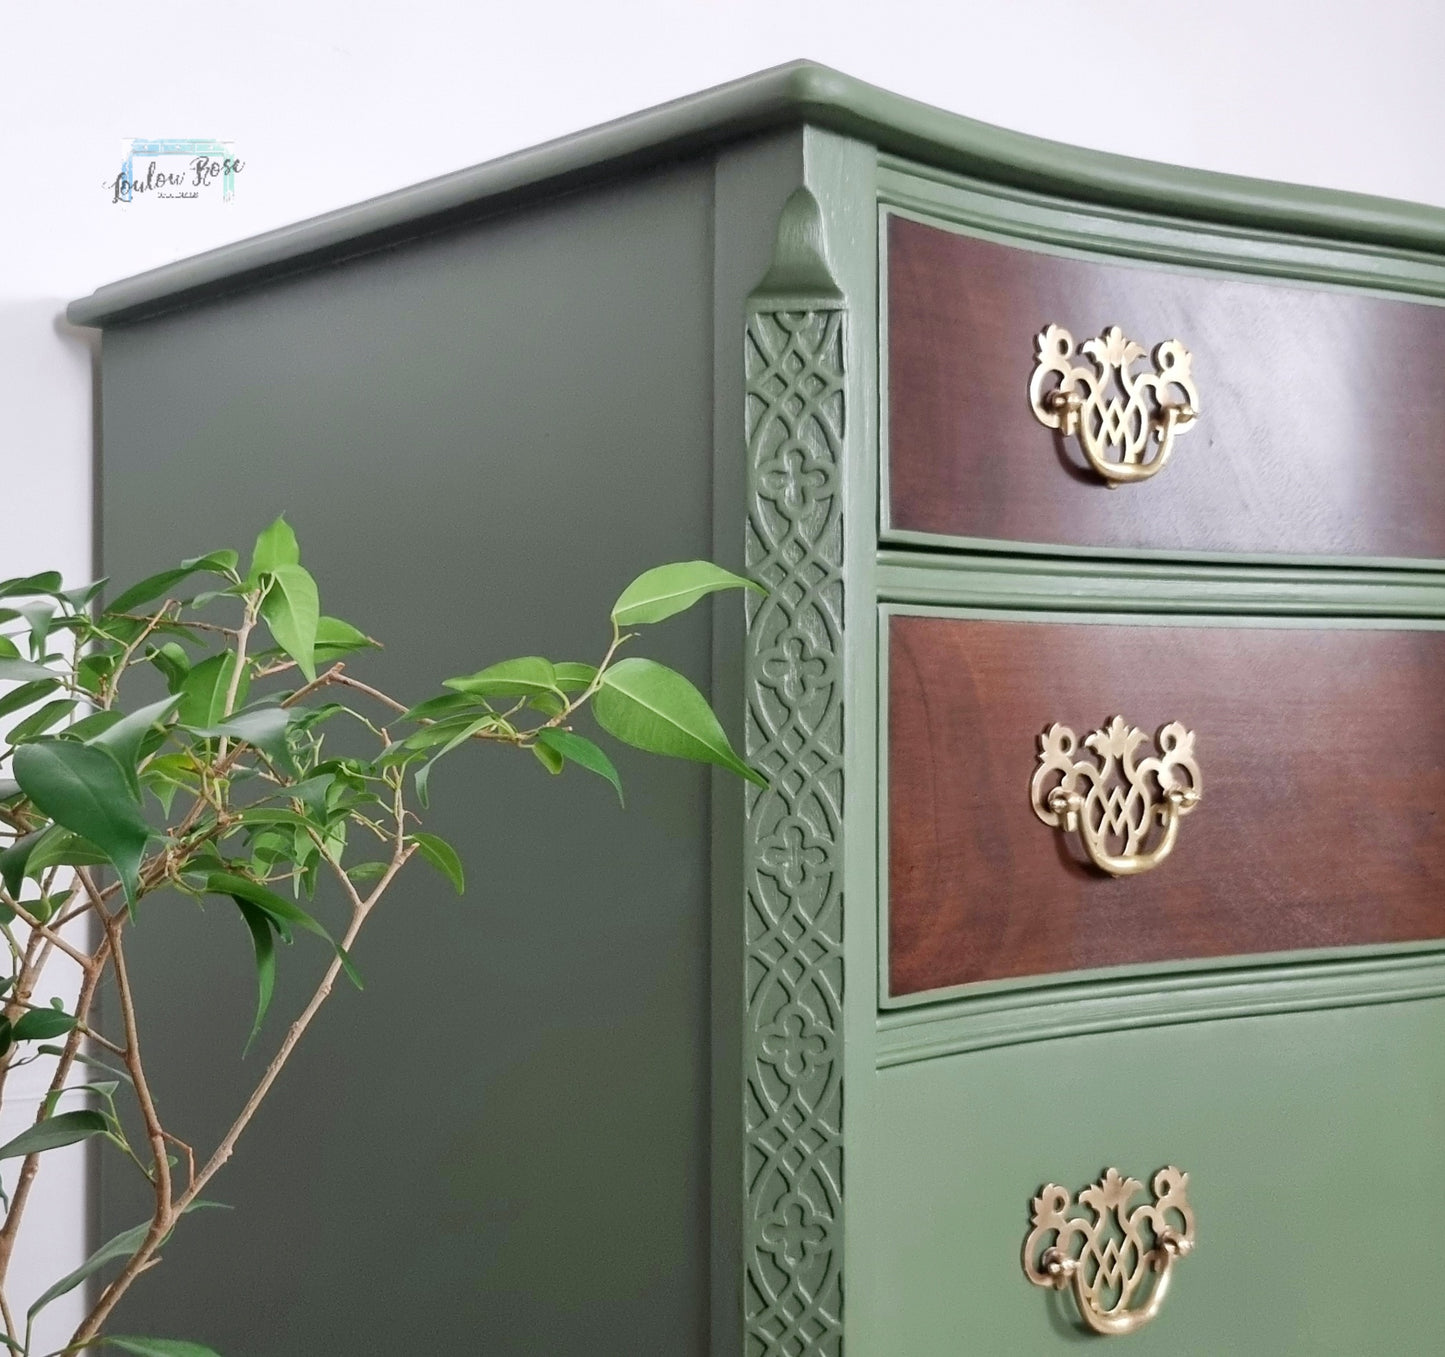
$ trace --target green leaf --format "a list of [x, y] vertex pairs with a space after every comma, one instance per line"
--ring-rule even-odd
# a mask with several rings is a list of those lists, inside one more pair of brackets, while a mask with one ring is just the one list
[[316, 656], [319, 661], [329, 662], [362, 649], [379, 648], [378, 643], [348, 622], [328, 616], [321, 616], [318, 620], [315, 642]]
[[169, 692], [179, 692], [191, 667], [190, 655], [177, 642], [168, 641], [148, 652], [147, 658], [165, 677]]
[[7, 658], [21, 658], [21, 653], [12, 640], [5, 636], [0, 636], [0, 657]]
[[[133, 1256], [147, 1238], [152, 1222], [148, 1220], [117, 1235], [90, 1255], [77, 1269], [56, 1283], [35, 1300], [26, 1314], [31, 1320], [50, 1303], [74, 1289], [110, 1262]], [[195, 1210], [221, 1208], [221, 1204], [197, 1199], [185, 1208], [187, 1213]]]
[[257, 969], [258, 1001], [255, 1019], [245, 1047], [247, 1052], [259, 1033], [274, 992], [276, 973], [276, 954], [275, 937], [270, 917], [257, 906], [247, 900], [232, 895], [252, 938]]
[[556, 685], [565, 692], [585, 690], [592, 682], [597, 674], [597, 666], [576, 662], [559, 662], [554, 667]]
[[494, 728], [502, 724], [501, 717], [469, 701], [467, 707], [460, 713], [426, 725], [400, 741], [398, 747], [408, 751], [419, 751], [449, 742], [460, 733], [466, 739], [481, 729]]
[[238, 816], [239, 822], [246, 827], [282, 824], [303, 828], [315, 827], [320, 830], [322, 826], [314, 825], [312, 821], [292, 810], [280, 807], [264, 806], [256, 806], [243, 809]]
[[181, 565], [143, 579], [123, 592], [107, 605], [105, 613], [126, 613], [139, 604], [151, 601], [170, 590], [173, 585], [196, 573], [210, 573], [228, 576], [234, 572], [237, 561], [237, 552], [224, 550], [183, 561]]
[[647, 751], [721, 766], [765, 788], [767, 782], [737, 756], [705, 698], [684, 676], [650, 659], [630, 656], [604, 672], [602, 685], [592, 705], [598, 724], [622, 742]]
[[315, 680], [315, 652], [320, 613], [317, 588], [310, 574], [298, 564], [279, 564], [266, 573], [270, 584], [261, 604], [261, 614], [265, 619], [278, 646], [295, 661], [308, 680]]
[[255, 907], [267, 916], [285, 941], [290, 941], [290, 927], [295, 926], [325, 939], [334, 949], [347, 976], [358, 989], [362, 988], [361, 980], [347, 952], [317, 920], [296, 905], [257, 882], [232, 873], [214, 872], [206, 877], [206, 890], [213, 894], [228, 895], [240, 905], [243, 901]]
[[273, 572], [278, 566], [299, 566], [300, 558], [299, 546], [294, 532], [282, 515], [259, 534], [256, 540], [247, 579], [248, 586], [254, 588], [265, 574]]
[[488, 667], [470, 676], [446, 679], [443, 686], [480, 697], [500, 696], [526, 697], [540, 692], [557, 691], [558, 685], [554, 666], [546, 658], [532, 656], [503, 661]]
[[13, 1026], [13, 1041], [47, 1040], [70, 1031], [75, 1025], [75, 1018], [57, 1009], [31, 1009], [21, 1015]]
[[37, 879], [49, 868], [55, 866], [85, 866], [105, 864], [109, 860], [96, 847], [81, 836], [56, 825], [44, 831], [40, 842], [34, 845], [24, 869], [24, 875]]
[[557, 692], [547, 691], [535, 694], [527, 699], [527, 706], [542, 713], [549, 718], [560, 716], [566, 709], [566, 702]]
[[628, 585], [614, 605], [611, 616], [616, 626], [623, 627], [656, 622], [685, 610], [703, 596], [725, 589], [744, 588], [760, 593], [766, 592], [758, 585], [706, 561], [697, 560], [659, 566], [647, 571]]
[[319, 820], [325, 820], [328, 811], [327, 799], [331, 789], [336, 784], [336, 775], [329, 766], [326, 771], [284, 788], [284, 795], [300, 801], [311, 816]]
[[207, 738], [226, 737], [247, 743], [262, 751], [275, 766], [287, 773], [293, 772], [294, 765], [287, 739], [289, 719], [286, 709], [273, 705], [266, 705], [239, 712], [228, 720], [211, 727], [194, 729], [193, 733]]
[[[104, 1071], [127, 1083], [133, 1083], [131, 1076], [124, 1070], [88, 1054], [83, 1050], [75, 1052], [75, 1059], [79, 1062]], [[37, 1048], [38, 1054], [58, 1057], [64, 1054], [64, 1047], [50, 1045], [43, 1045]]]
[[55, 619], [55, 611], [54, 604], [47, 601], [21, 605], [18, 610], [24, 617], [30, 628], [30, 643], [33, 659], [44, 659], [45, 645]]
[[33, 1303], [28, 1312], [28, 1317], [32, 1318], [53, 1301], [69, 1292], [111, 1261], [132, 1256], [142, 1245], [149, 1231], [151, 1222], [147, 1221], [116, 1236], [98, 1249], [78, 1268], [54, 1284]]
[[28, 861], [34, 849], [49, 830], [43, 829], [28, 834], [15, 840], [0, 852], [0, 879], [11, 897], [18, 901]]
[[263, 885], [248, 878], [231, 873], [213, 872], [206, 877], [206, 889], [209, 893], [229, 896], [239, 904], [243, 901], [257, 908], [270, 918], [285, 940], [290, 941], [290, 928], [294, 925], [333, 943], [331, 936], [324, 926], [298, 906]]
[[[224, 718], [227, 694], [236, 666], [236, 653], [229, 651], [210, 657], [191, 668], [182, 681], [180, 688], [181, 701], [177, 714], [179, 721], [188, 727], [201, 728], [212, 726]], [[249, 687], [250, 675], [248, 665], [243, 671], [236, 695], [236, 703], [243, 702]]]
[[198, 777], [188, 757], [180, 752], [155, 756], [149, 761], [141, 774], [141, 783], [154, 794], [168, 816], [176, 793], [181, 790], [193, 792], [198, 788]]
[[200, 1344], [183, 1340], [120, 1336], [104, 1338], [105, 1343], [119, 1348], [135, 1357], [221, 1357], [215, 1350]]
[[0, 681], [40, 681], [48, 679], [54, 680], [58, 677], [55, 671], [46, 668], [39, 664], [19, 658], [0, 657]]
[[133, 904], [138, 890], [138, 873], [150, 831], [127, 776], [113, 755], [107, 750], [58, 738], [19, 746], [13, 757], [13, 774], [28, 797], [43, 814], [93, 843], [116, 869], [129, 902]]
[[63, 591], [60, 596], [76, 610], [82, 610], [97, 596], [109, 581], [107, 576], [86, 585]]
[[559, 775], [564, 770], [565, 760], [561, 754], [541, 744], [535, 744], [530, 748], [533, 754], [551, 775]]
[[87, 745], [105, 750], [113, 756], [126, 775], [137, 801], [140, 795], [137, 767], [141, 757], [141, 746], [146, 737], [156, 726], [164, 724], [182, 702], [181, 695], [174, 695], [138, 709], [110, 724], [86, 741]]
[[69, 1145], [107, 1131], [108, 1125], [104, 1116], [94, 1110], [78, 1110], [59, 1114], [36, 1123], [0, 1147], [0, 1159], [20, 1157]]
[[23, 684], [0, 699], [0, 718], [29, 706], [53, 692], [59, 685], [59, 680], [53, 676], [47, 681], [36, 681]]
[[538, 744], [549, 748], [557, 754], [603, 777], [613, 785], [617, 792], [620, 804], [624, 804], [622, 785], [617, 771], [605, 752], [590, 740], [576, 733], [556, 728], [542, 729], [537, 736]]
[[65, 718], [79, 704], [74, 699], [58, 699], [47, 703], [11, 728], [6, 737], [10, 743], [14, 744], [45, 733]]
[[424, 808], [428, 807], [429, 801], [428, 783], [431, 769], [442, 757], [451, 752], [469, 739], [480, 730], [492, 727], [496, 721], [495, 715], [488, 714], [462, 727], [415, 775], [415, 782], [418, 798]]
[[443, 839], [433, 834], [419, 832], [409, 836], [407, 841], [415, 843], [423, 857], [450, 881], [459, 895], [464, 892], [465, 887], [463, 866], [455, 848]]
[[108, 729], [123, 719], [123, 713], [116, 710], [98, 710], [71, 723], [66, 732], [68, 738], [77, 739], [84, 743], [92, 742], [93, 737]]
[[428, 699], [411, 708], [399, 719], [415, 721], [434, 721], [444, 717], [464, 712], [480, 712], [481, 708], [477, 700], [468, 694], [453, 692]]
[[74, 681], [77, 687], [90, 694], [100, 694], [113, 673], [119, 661], [119, 652], [109, 653], [96, 651], [82, 657], [74, 669]]
[[29, 576], [0, 581], [0, 598], [7, 597], [46, 594], [56, 595], [61, 591], [63, 583], [60, 573], [55, 571], [48, 571]]

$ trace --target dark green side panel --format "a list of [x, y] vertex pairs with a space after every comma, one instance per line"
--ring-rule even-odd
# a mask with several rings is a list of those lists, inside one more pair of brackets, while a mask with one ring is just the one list
[[[415, 1354], [689, 1354], [706, 1350], [708, 777], [691, 766], [617, 755], [630, 795], [625, 813], [600, 778], [548, 776], [532, 759], [484, 751], [438, 770], [429, 827], [459, 843], [471, 887], [461, 902], [424, 866], [413, 867], [355, 952], [368, 988], [336, 995], [211, 1194], [238, 1207], [195, 1218], [120, 1314], [118, 1331], [194, 1338], [231, 1357]], [[402, 696], [421, 698], [433, 680], [518, 653], [594, 659], [605, 646], [611, 600], [644, 567], [711, 551], [711, 165], [666, 172], [105, 334], [103, 566], [129, 579], [218, 544], [240, 546], [284, 510], [322, 587], [323, 608], [385, 639], [386, 650], [355, 667]], [[244, 931], [223, 910], [157, 903], [139, 925], [133, 951], [146, 1051], [166, 1114], [197, 1146], [213, 1144], [266, 1052], [241, 1060], [253, 992]], [[708, 682], [709, 617], [702, 608], [656, 629], [646, 652]], [[137, 1185], [107, 1159], [100, 1202], [103, 1238], [143, 1218]], [[269, 1040], [324, 957], [300, 944], [286, 955]]]

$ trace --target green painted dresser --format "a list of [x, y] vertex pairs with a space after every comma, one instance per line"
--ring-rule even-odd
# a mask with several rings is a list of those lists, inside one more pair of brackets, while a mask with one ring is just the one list
[[[704, 683], [770, 787], [623, 762], [634, 797], [622, 814], [599, 785], [477, 759], [452, 771], [437, 828], [462, 846], [473, 885], [461, 908], [421, 882], [359, 949], [368, 992], [342, 996], [228, 1172], [235, 1214], [199, 1221], [126, 1312], [134, 1330], [192, 1335], [233, 1357], [442, 1352], [790, 1357], [1045, 1357], [1091, 1343], [1174, 1357], [1440, 1354], [1445, 1308], [1420, 1280], [1445, 1197], [1445, 213], [1419, 206], [1166, 168], [1007, 134], [801, 63], [106, 288], [70, 309], [75, 323], [102, 327], [102, 564], [121, 577], [248, 535], [285, 509], [334, 610], [389, 641], [374, 670], [393, 692], [509, 654], [574, 650], [631, 575], [661, 560], [706, 556], [751, 573], [771, 592], [657, 632], [662, 657]], [[205, 1140], [241, 1083], [204, 1053], [245, 1037], [245, 951], [212, 920], [181, 914], [138, 938], [137, 982], [167, 980], [150, 1046], [163, 1100]], [[101, 1234], [131, 1223], [129, 1185], [102, 1176]]]

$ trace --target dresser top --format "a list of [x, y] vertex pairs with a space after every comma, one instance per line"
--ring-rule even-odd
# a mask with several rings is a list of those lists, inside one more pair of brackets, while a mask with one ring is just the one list
[[685, 158], [749, 136], [806, 124], [868, 141], [882, 151], [992, 184], [1089, 204], [1154, 213], [1179, 221], [1260, 228], [1292, 235], [1432, 253], [1445, 252], [1445, 210], [1392, 199], [1188, 169], [1066, 145], [996, 127], [892, 93], [817, 63], [799, 60], [516, 153], [266, 233], [101, 287], [67, 309], [72, 324], [94, 326], [133, 321], [263, 282], [268, 278], [353, 256], [625, 172]]

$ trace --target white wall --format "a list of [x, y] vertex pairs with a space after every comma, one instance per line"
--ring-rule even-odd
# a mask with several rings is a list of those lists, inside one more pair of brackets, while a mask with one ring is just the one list
[[[386, 5], [355, 0], [267, 0], [210, 8], [174, 0], [7, 0], [0, 14], [0, 129], [6, 151], [0, 182], [0, 577], [57, 564], [76, 582], [89, 574], [91, 370], [86, 338], [58, 321], [65, 301], [102, 283], [543, 140], [801, 55], [826, 62], [867, 80], [965, 114], [1064, 141], [1201, 167], [1444, 204], [1445, 7], [1436, 0], [1224, 0], [1191, 5], [1145, 0], [843, 0], [808, 6], [778, 0], [509, 4], [432, 0]], [[116, 175], [120, 139], [129, 135], [232, 138], [245, 165], [232, 204], [153, 203], [118, 209], [101, 186]], [[80, 1172], [58, 1170], [21, 1246], [19, 1286], [43, 1285], [80, 1260], [84, 1197]]]

